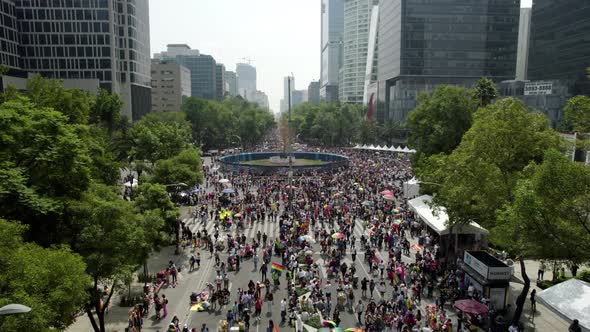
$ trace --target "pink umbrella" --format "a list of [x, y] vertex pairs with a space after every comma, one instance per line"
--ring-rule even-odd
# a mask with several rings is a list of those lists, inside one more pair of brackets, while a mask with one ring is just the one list
[[382, 197], [386, 200], [391, 201], [395, 200], [395, 197], [392, 195], [385, 195]]
[[481, 303], [477, 301], [471, 299], [468, 299], [464, 300], [459, 300], [455, 302], [454, 307], [461, 311], [465, 313], [476, 315], [481, 315], [487, 313], [489, 310], [489, 308]]
[[380, 193], [382, 195], [393, 195], [393, 192], [390, 190], [385, 190]]

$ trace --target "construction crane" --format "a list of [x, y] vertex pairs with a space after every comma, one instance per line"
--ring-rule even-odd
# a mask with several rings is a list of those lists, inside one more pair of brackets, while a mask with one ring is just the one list
[[246, 57], [239, 59], [241, 60], [245, 63], [249, 63], [247, 64], [251, 65], [252, 61], [250, 57]]

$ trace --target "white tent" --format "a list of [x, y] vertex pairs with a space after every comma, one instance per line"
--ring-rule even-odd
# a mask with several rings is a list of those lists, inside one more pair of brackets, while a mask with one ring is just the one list
[[128, 187], [134, 188], [138, 186], [138, 181], [135, 177], [133, 180], [133, 182], [129, 182], [129, 181], [124, 183], [124, 186], [130, 188]]
[[371, 145], [367, 148], [371, 150], [375, 150], [375, 146], [373, 145]]
[[[420, 218], [423, 221], [433, 230], [440, 235], [445, 235], [451, 233], [447, 225], [448, 221], [448, 216], [444, 207], [440, 207], [432, 208], [432, 196], [427, 195], [423, 195], [408, 201], [410, 207]], [[453, 227], [453, 234], [481, 234], [486, 235], [490, 233], [478, 224], [474, 222], [469, 223], [471, 224]]]
[[419, 181], [415, 178], [413, 178], [403, 183], [403, 187], [404, 197], [407, 198], [413, 198], [419, 195], [419, 187], [420, 189]]
[[570, 279], [566, 281], [546, 289], [538, 293], [537, 297], [539, 301], [565, 319], [569, 322], [578, 319], [583, 332], [590, 332], [590, 284], [577, 279]]
[[403, 148], [402, 151], [406, 153], [410, 151], [408, 147], [407, 146]]

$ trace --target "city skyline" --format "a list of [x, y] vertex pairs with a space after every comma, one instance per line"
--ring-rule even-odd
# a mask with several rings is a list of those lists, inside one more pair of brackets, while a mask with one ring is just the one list
[[[321, 38], [321, 1], [313, 0], [302, 0], [297, 2], [297, 6], [285, 7], [285, 3], [271, 0], [261, 0], [254, 2], [244, 2], [228, 0], [220, 0], [213, 2], [196, 2], [188, 0], [174, 0], [174, 7], [167, 2], [150, 0], [150, 12], [151, 54], [159, 52], [171, 43], [185, 43], [205, 54], [213, 56], [218, 63], [224, 63], [226, 70], [235, 71], [236, 63], [245, 62], [244, 58], [250, 58], [258, 73], [258, 89], [268, 94], [271, 111], [278, 112], [283, 94], [283, 78], [293, 73], [298, 79], [298, 85], [294, 89], [306, 89], [310, 81], [320, 80]], [[533, 0], [521, 0], [521, 7], [530, 7]], [[221, 19], [212, 13], [222, 14], [227, 17]], [[289, 15], [280, 15], [288, 9]], [[244, 18], [246, 11], [250, 16]]]

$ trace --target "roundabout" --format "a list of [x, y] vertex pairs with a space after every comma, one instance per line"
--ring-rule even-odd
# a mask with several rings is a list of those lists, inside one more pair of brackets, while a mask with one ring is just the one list
[[[289, 171], [289, 160], [288, 156], [280, 152], [255, 152], [249, 153], [245, 153], [235, 154], [222, 157], [219, 160], [224, 170], [236, 172], [249, 171], [264, 173]], [[327, 170], [347, 166], [349, 162], [348, 157], [339, 154], [312, 152], [295, 152], [292, 154], [291, 165], [293, 172]]]

